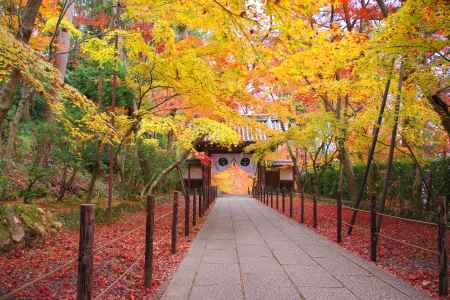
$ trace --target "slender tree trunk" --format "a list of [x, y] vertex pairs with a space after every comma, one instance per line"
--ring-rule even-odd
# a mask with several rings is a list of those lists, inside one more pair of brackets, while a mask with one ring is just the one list
[[[443, 127], [446, 131], [448, 136], [450, 136], [450, 114], [449, 107], [445, 100], [438, 94], [437, 94], [427, 97], [428, 101], [432, 107], [435, 112], [437, 113], [441, 120], [441, 123]], [[444, 90], [442, 93], [445, 94]], [[448, 88], [447, 91], [448, 93]]]
[[[57, 40], [57, 47], [55, 55], [55, 67], [59, 70], [61, 75], [60, 78], [64, 81], [67, 65], [69, 60], [70, 42], [70, 36], [69, 31], [63, 27], [59, 29]], [[74, 17], [75, 5], [73, 0], [67, 0], [69, 1], [73, 1], [68, 4], [69, 5], [67, 9], [64, 17], [68, 22], [72, 22]]]
[[63, 198], [65, 194], [66, 189], [66, 185], [68, 169], [68, 165], [65, 165], [63, 169], [63, 172], [60, 183], [60, 187], [57, 198], [57, 201], [61, 201]]
[[10, 76], [9, 80], [0, 90], [0, 127], [6, 118], [8, 112], [14, 102], [14, 98], [16, 91], [17, 87], [21, 81], [21, 77], [19, 69], [13, 69]]
[[[8, 81], [0, 90], [0, 126], [1, 126], [6, 117], [7, 114], [14, 101], [14, 97], [17, 87], [21, 81], [21, 75], [18, 69], [14, 68], [11, 73], [10, 77]], [[40, 8], [42, 0], [29, 0], [23, 10], [23, 13], [20, 18], [21, 22], [19, 30], [16, 36], [17, 38], [27, 44], [30, 39], [34, 24]]]
[[[118, 45], [119, 37], [117, 31], [114, 35], [114, 61], [112, 77], [111, 84], [111, 98], [112, 102], [111, 107], [111, 125], [113, 129], [115, 121], [114, 118], [116, 102], [117, 82], [117, 76], [118, 76], [116, 68], [117, 68]], [[112, 211], [113, 189], [113, 179], [114, 155], [113, 146], [111, 143], [109, 146], [109, 163], [108, 186], [107, 217], [110, 221], [112, 217]], [[115, 6], [114, 21], [114, 29], [119, 29], [120, 8]]]
[[417, 211], [419, 211], [423, 209], [422, 196], [422, 180], [420, 172], [420, 170], [417, 164], [416, 163], [415, 168], [414, 181], [412, 189], [412, 198], [415, 204], [415, 207]]
[[[393, 165], [395, 150], [397, 134], [399, 119], [400, 110], [402, 95], [402, 88], [404, 76], [404, 66], [402, 61], [400, 68], [400, 74], [398, 83], [397, 94], [394, 111], [394, 122], [392, 130], [389, 151], [387, 168], [384, 180], [383, 190], [381, 198], [379, 212], [383, 213], [385, 208], [386, 200], [389, 189], [389, 187]], [[378, 214], [377, 223], [377, 232], [381, 230], [382, 216]]]
[[192, 151], [191, 149], [188, 149], [183, 151], [183, 152], [177, 160], [170, 165], [157, 175], [153, 181], [145, 192], [148, 194], [152, 195], [154, 190], [161, 180], [168, 174], [182, 163], [188, 158]]
[[100, 166], [101, 160], [103, 153], [103, 143], [99, 142], [98, 141], [97, 151], [96, 151], [94, 168], [92, 172], [91, 178], [86, 196], [86, 201], [87, 203], [91, 203], [94, 189], [98, 176], [100, 172]]
[[[360, 188], [358, 196], [354, 205], [355, 208], [359, 208], [361, 202], [364, 196], [365, 191], [368, 177], [372, 163], [378, 138], [379, 133], [384, 115], [384, 111], [386, 106], [388, 96], [391, 82], [392, 72], [394, 65], [394, 60], [392, 60], [391, 65], [391, 69], [388, 75], [379, 112], [375, 126], [373, 130], [373, 136], [371, 145], [369, 150], [367, 164], [364, 174], [363, 181]], [[354, 210], [350, 221], [350, 225], [348, 231], [349, 236], [352, 232], [353, 226], [355, 223], [358, 211]]]
[[384, 17], [387, 17], [388, 15], [388, 9], [384, 1], [385, 0], [376, 0], [378, 5], [379, 6], [381, 11], [382, 11]]
[[34, 91], [33, 89], [29, 89], [26, 95], [22, 96], [22, 97], [17, 108], [16, 113], [14, 119], [10, 124], [7, 150], [9, 154], [11, 157], [15, 157], [17, 155], [16, 150], [17, 128], [25, 113], [26, 108], [28, 104], [32, 99], [34, 95]]
[[302, 186], [303, 185], [301, 181], [301, 170], [299, 166], [297, 157], [294, 153], [290, 144], [288, 140], [286, 143], [288, 151], [289, 154], [293, 164], [293, 169], [295, 178], [297, 179], [297, 184], [299, 188], [299, 190]]
[[339, 97], [337, 107], [337, 116], [340, 127], [341, 128], [339, 134], [338, 139], [339, 159], [340, 164], [339, 165], [339, 175], [337, 193], [341, 202], [343, 199], [343, 192], [344, 170], [344, 160], [345, 162], [344, 151], [345, 153], [344, 147], [346, 132], [344, 127], [345, 125], [346, 112], [343, 113], [342, 97]]
[[[346, 146], [345, 145], [346, 138], [345, 137], [346, 133], [344, 129], [344, 138], [341, 142], [338, 142], [339, 157], [342, 162], [343, 166], [343, 171], [345, 178], [347, 178], [348, 189], [350, 193], [350, 199], [352, 202], [356, 202], [358, 195], [358, 190], [357, 186], [355, 182], [355, 176], [351, 159]], [[348, 95], [344, 97], [344, 105], [342, 105], [342, 100], [341, 98], [340, 109], [341, 109], [340, 118], [342, 118], [342, 124], [343, 128], [347, 127], [347, 114], [349, 103]]]

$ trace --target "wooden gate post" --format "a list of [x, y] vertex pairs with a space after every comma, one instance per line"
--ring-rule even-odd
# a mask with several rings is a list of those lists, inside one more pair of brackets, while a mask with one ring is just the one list
[[438, 237], [439, 262], [440, 266], [439, 279], [439, 296], [448, 296], [448, 262], [447, 251], [446, 232], [448, 216], [448, 204], [450, 201], [450, 195], [445, 196], [447, 197], [442, 197], [442, 201], [439, 202], [440, 206], [439, 212]]
[[200, 219], [202, 216], [203, 218], [203, 209], [202, 211], [203, 203], [203, 195], [201, 187], [198, 190], [199, 206], [198, 208], [199, 214]]
[[209, 201], [208, 191], [208, 187], [206, 186], [205, 185], [204, 190], [205, 195], [204, 200], [205, 198], [204, 205], [205, 203], [204, 207], [204, 211], [205, 213], [208, 209]]
[[316, 228], [317, 228], [317, 199], [315, 194], [313, 194], [313, 227]]
[[371, 192], [370, 197], [370, 257], [371, 261], [376, 262], [377, 258], [377, 230], [376, 221], [377, 217], [376, 208], [376, 194]]
[[300, 213], [300, 221], [303, 225], [304, 221], [304, 193], [303, 188], [302, 186], [301, 194], [301, 198], [300, 201], [301, 199], [300, 207], [301, 205], [300, 210], [301, 210]]
[[154, 200], [153, 196], [147, 196], [147, 206], [146, 229], [145, 251], [144, 274], [144, 285], [147, 289], [151, 287], [152, 277], [153, 255], [153, 243], [154, 221]]
[[290, 209], [289, 214], [290, 218], [293, 218], [293, 193], [291, 189], [289, 192]]
[[281, 190], [282, 200], [282, 212], [284, 215], [285, 211], [285, 195], [284, 190]]
[[261, 203], [262, 202], [262, 198], [261, 191], [262, 187], [260, 186], [259, 186], [257, 191], [258, 195], [258, 199]]
[[186, 195], [184, 195], [185, 200], [185, 204], [184, 223], [184, 236], [187, 237], [189, 236], [190, 226], [190, 198], [189, 191], [186, 191]]
[[78, 268], [77, 300], [90, 300], [92, 296], [93, 262], [94, 231], [95, 225], [95, 204], [82, 204], [80, 207], [80, 236], [79, 245]]
[[337, 216], [336, 225], [336, 234], [337, 242], [340, 243], [342, 242], [342, 193], [339, 193], [337, 200], [337, 204], [336, 207], [337, 211], [336, 218]]
[[192, 225], [193, 227], [196, 226], [197, 220], [197, 200], [196, 193], [195, 189], [192, 190], [193, 196], [193, 206], [192, 210], [193, 212]]
[[178, 191], [174, 191], [173, 206], [172, 219], [171, 238], [171, 252], [172, 254], [176, 254], [177, 234], [178, 213], [178, 195], [179, 195]]
[[275, 205], [278, 212], [279, 209], [279, 201], [278, 194], [277, 192], [276, 203]]
[[[270, 203], [270, 207], [273, 208], [273, 196], [271, 192]], [[268, 205], [269, 207], [269, 204]]]

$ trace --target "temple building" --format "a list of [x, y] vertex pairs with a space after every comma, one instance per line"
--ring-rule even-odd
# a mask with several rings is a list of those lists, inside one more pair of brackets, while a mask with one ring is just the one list
[[[258, 186], [270, 189], [280, 189], [293, 190], [295, 179], [292, 162], [285, 147], [281, 146], [273, 153], [271, 160], [257, 162], [252, 159], [252, 153], [247, 153], [243, 150], [248, 146], [259, 141], [263, 141], [267, 140], [267, 135], [262, 130], [246, 127], [238, 127], [234, 129], [240, 134], [240, 143], [230, 148], [225, 148], [209, 141], [205, 139], [198, 144], [196, 148], [198, 152], [206, 154], [204, 158], [192, 157], [186, 161], [186, 170], [184, 174], [184, 178], [186, 186], [192, 188], [199, 188], [202, 186], [217, 185], [221, 191], [226, 193], [241, 194], [246, 193], [253, 186]], [[268, 116], [253, 116], [257, 122], [263, 123], [269, 128], [273, 130], [282, 130], [281, 122]]]

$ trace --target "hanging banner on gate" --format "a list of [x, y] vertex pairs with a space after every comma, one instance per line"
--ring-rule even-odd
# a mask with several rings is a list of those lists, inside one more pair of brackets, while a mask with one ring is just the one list
[[246, 172], [250, 174], [255, 174], [256, 170], [256, 165], [251, 162], [251, 155], [240, 153], [227, 153], [223, 154], [211, 154], [212, 170], [213, 173], [218, 173], [227, 170], [231, 166], [238, 167]]

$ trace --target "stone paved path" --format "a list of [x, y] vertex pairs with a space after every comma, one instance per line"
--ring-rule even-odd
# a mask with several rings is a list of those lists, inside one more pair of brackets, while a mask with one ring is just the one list
[[212, 208], [202, 229], [193, 242], [192, 247], [183, 260], [163, 296], [163, 300], [176, 299], [196, 299], [214, 300], [253, 299], [261, 300], [266, 299], [331, 299], [335, 300], [348, 299], [430, 299], [429, 297], [407, 284], [348, 252], [317, 234], [252, 199], [234, 196], [218, 198]]

